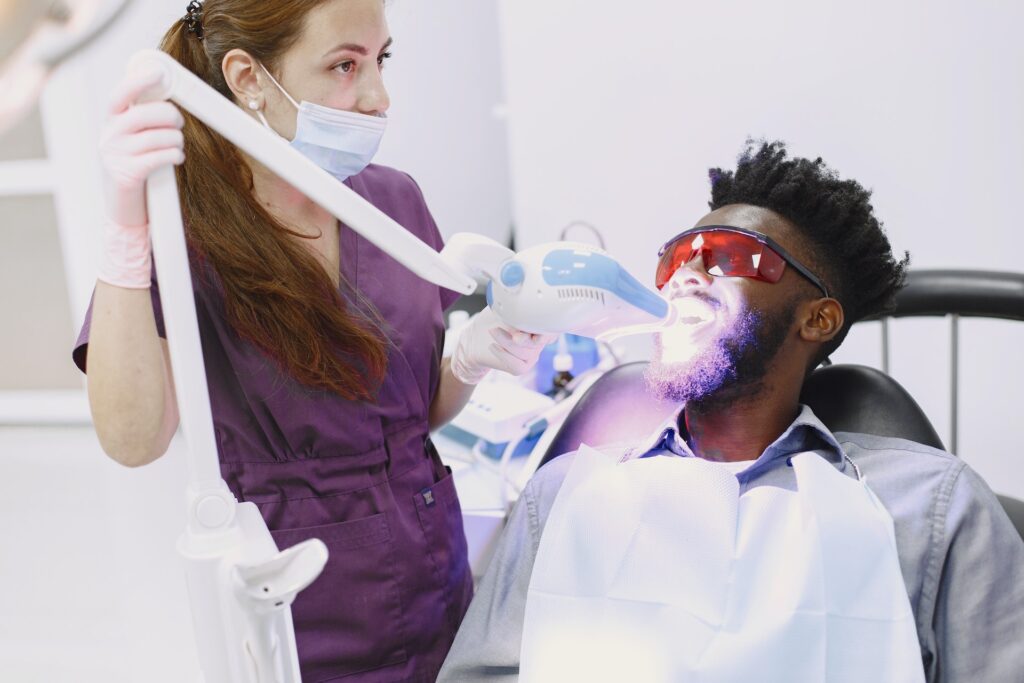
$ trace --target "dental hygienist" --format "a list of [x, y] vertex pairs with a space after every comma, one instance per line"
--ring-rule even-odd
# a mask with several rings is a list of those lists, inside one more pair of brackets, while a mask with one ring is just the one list
[[[419, 278], [193, 117], [166, 102], [135, 104], [156, 74], [128, 77], [116, 89], [100, 145], [108, 200], [103, 265], [73, 359], [89, 378], [89, 397], [99, 441], [110, 457], [130, 467], [147, 464], [164, 454], [179, 422], [157, 285], [153, 277], [144, 182], [155, 167], [175, 163], [190, 252], [201, 338], [223, 477], [239, 500], [256, 503], [281, 549], [315, 536], [327, 544], [331, 556], [320, 578], [298, 596], [293, 611], [303, 679], [316, 682], [351, 675], [358, 681], [434, 680], [467, 607], [472, 589], [462, 520], [453, 482], [427, 435], [459, 411], [476, 383], [492, 368], [522, 374], [534, 364], [545, 339], [502, 326], [487, 309], [464, 329], [451, 362], [442, 361], [443, 311], [457, 296]], [[392, 48], [382, 0], [209, 0], [193, 3], [165, 35], [161, 47], [196, 75], [425, 242], [440, 249], [442, 239], [416, 183], [403, 172], [370, 164], [386, 126], [389, 100], [381, 72]]]

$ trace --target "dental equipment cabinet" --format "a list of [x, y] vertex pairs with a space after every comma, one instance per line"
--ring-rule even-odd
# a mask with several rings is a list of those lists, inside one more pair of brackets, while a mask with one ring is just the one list
[[[300, 678], [290, 606], [298, 593], [316, 579], [326, 563], [328, 548], [316, 538], [279, 551], [254, 503], [237, 503], [220, 474], [178, 191], [173, 166], [156, 170], [146, 182], [153, 250], [162, 265], [158, 273], [182, 430], [188, 447], [187, 522], [177, 547], [184, 560], [200, 665], [206, 681], [222, 683], [296, 683]], [[160, 72], [161, 78], [145, 98], [171, 100], [273, 171], [423, 279], [467, 295], [477, 289], [476, 277], [489, 278], [488, 302], [505, 322], [526, 331], [540, 333], [571, 332], [605, 339], [658, 327], [671, 319], [675, 310], [601, 251], [586, 244], [558, 243], [534, 247], [517, 254], [489, 239], [465, 233], [452, 236], [441, 255], [263, 127], [165, 53], [148, 49], [133, 56], [128, 69]], [[567, 400], [557, 405], [563, 416], [573, 403]], [[525, 462], [520, 487], [532, 471]]]

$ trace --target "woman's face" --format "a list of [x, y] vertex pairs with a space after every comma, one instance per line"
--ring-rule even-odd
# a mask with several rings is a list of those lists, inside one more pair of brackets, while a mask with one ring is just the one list
[[[278, 61], [275, 78], [296, 102], [306, 101], [332, 108], [371, 115], [381, 115], [388, 109], [390, 102], [382, 77], [382, 71], [391, 41], [385, 17], [383, 0], [326, 0], [306, 15], [303, 30], [295, 44], [285, 52]], [[263, 89], [266, 100], [265, 114], [273, 128], [286, 138], [294, 138], [297, 110], [269, 79], [263, 79], [267, 83]]]

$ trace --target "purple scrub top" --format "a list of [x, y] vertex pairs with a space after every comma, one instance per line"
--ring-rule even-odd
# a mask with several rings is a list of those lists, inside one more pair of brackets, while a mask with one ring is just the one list
[[[303, 681], [434, 681], [470, 601], [472, 586], [461, 514], [451, 474], [441, 463], [428, 435], [428, 409], [438, 387], [443, 331], [442, 311], [459, 295], [423, 281], [345, 225], [340, 226], [341, 274], [381, 313], [390, 342], [388, 371], [376, 403], [357, 402], [300, 385], [253, 345], [239, 338], [228, 324], [216, 279], [193, 277], [201, 339], [223, 478], [239, 500], [256, 503], [281, 549], [315, 536], [325, 542], [331, 554], [322, 575], [298, 596], [292, 608]], [[424, 241], [439, 250], [443, 241], [417, 185], [407, 174], [373, 164], [344, 183]], [[72, 356], [84, 372], [91, 318], [91, 305]], [[158, 288], [154, 280], [152, 294], [159, 335], [165, 336]]]

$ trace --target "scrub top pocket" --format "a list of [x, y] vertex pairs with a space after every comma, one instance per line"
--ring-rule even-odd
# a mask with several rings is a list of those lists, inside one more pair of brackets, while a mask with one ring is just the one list
[[[450, 469], [444, 467], [444, 477], [439, 481], [415, 494], [414, 501], [426, 543], [436, 585], [443, 591], [448, 624], [453, 630], [457, 630], [472, 595], [472, 583], [468, 561], [468, 554], [461, 509]], [[428, 442], [428, 448], [432, 450], [433, 446]]]
[[380, 513], [366, 518], [312, 527], [275, 531], [271, 533], [280, 550], [311, 538], [319, 538], [328, 546], [329, 558], [321, 576], [299, 594], [291, 607], [298, 642], [303, 682], [317, 683], [404, 662], [407, 658], [402, 620], [402, 605], [397, 578], [394, 573], [396, 552], [386, 514]]

